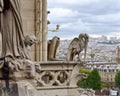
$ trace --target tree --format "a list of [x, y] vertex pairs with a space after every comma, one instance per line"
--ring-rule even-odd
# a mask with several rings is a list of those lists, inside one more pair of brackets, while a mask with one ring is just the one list
[[116, 88], [117, 86], [120, 90], [120, 71], [118, 71], [115, 76], [115, 82]]
[[[84, 88], [88, 88], [88, 85], [87, 78], [85, 79], [86, 78], [81, 78], [77, 83], [78, 86]], [[91, 70], [85, 69], [82, 67], [81, 67], [79, 72], [82, 73], [88, 74], [88, 76], [91, 72]]]
[[84, 69], [82, 66], [79, 71], [81, 73], [90, 74], [91, 72], [92, 71], [88, 69]]
[[88, 87], [93, 89], [94, 90], [100, 90], [101, 88], [101, 78], [97, 69], [93, 69], [93, 70], [89, 75], [87, 81], [88, 83]]
[[82, 88], [87, 88], [87, 86], [86, 79], [82, 79], [84, 78], [80, 79], [77, 83], [78, 86]]
[[108, 82], [102, 82], [102, 88], [110, 88], [110, 83]]
[[81, 68], [80, 67], [80, 72], [83, 73], [84, 73], [88, 74], [88, 78], [84, 79], [83, 78], [77, 82], [77, 84], [79, 87], [86, 88], [92, 88], [94, 90], [100, 90], [102, 85], [101, 80], [101, 78], [97, 69], [94, 69], [91, 71]]
[[95, 54], [93, 53], [90, 54], [91, 60], [92, 62], [95, 56]]

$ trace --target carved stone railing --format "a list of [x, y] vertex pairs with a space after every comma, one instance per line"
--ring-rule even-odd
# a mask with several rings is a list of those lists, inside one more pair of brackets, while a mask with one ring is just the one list
[[80, 75], [79, 70], [82, 65], [83, 64], [79, 62], [75, 62], [59, 61], [51, 61], [49, 62], [41, 62], [40, 64], [41, 68], [41, 72], [40, 70], [39, 75], [38, 73], [36, 74], [37, 88], [45, 88], [49, 87], [50, 88], [69, 87], [67, 86], [72, 87], [76, 87], [77, 80], [83, 77], [83, 78], [87, 76], [85, 74], [81, 74]]
[[[78, 88], [76, 84], [79, 79], [82, 78], [86, 78], [86, 75], [79, 72], [80, 67], [84, 64], [80, 62], [76, 62], [58, 61], [51, 61], [47, 62], [36, 62], [37, 64], [35, 66], [36, 70], [37, 71], [31, 70], [35, 68], [32, 68], [26, 65], [26, 69], [25, 72], [23, 71], [14, 72], [13, 74], [16, 78], [15, 81], [10, 80], [10, 84], [11, 86], [12, 82], [16, 84], [17, 84], [18, 92], [15, 93], [19, 95], [14, 95], [17, 96], [23, 96], [27, 94], [29, 94], [29, 96], [63, 96], [79, 96], [80, 93], [78, 92], [77, 88]], [[28, 72], [28, 76], [32, 76], [30, 74], [35, 72], [35, 76], [35, 78], [25, 78]], [[1, 94], [2, 91], [0, 90], [0, 96], [2, 96]], [[13, 96], [13, 94], [11, 93], [12, 95], [7, 95], [9, 96]], [[41, 69], [39, 67], [40, 64]], [[41, 70], [37, 70], [38, 69], [39, 69]], [[33, 71], [34, 71], [34, 72], [30, 72]], [[0, 88], [2, 88], [1, 86]], [[63, 93], [64, 91], [64, 95]], [[12, 77], [13, 79], [13, 76]]]

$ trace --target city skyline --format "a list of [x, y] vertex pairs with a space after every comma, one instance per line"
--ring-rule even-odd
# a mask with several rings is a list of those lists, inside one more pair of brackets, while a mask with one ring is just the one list
[[55, 0], [53, 3], [53, 0], [48, 0], [48, 9], [50, 12], [50, 14], [48, 16], [48, 20], [50, 20], [51, 24], [48, 25], [48, 29], [51, 30], [51, 29], [55, 29], [56, 24], [60, 24], [60, 28], [59, 32], [55, 33], [49, 32], [48, 34], [48, 38], [53, 38], [51, 37], [57, 36], [61, 38], [62, 39], [71, 39], [77, 36], [81, 33], [86, 33], [93, 37], [99, 37], [102, 35], [104, 35], [110, 37], [120, 37], [120, 16], [120, 1], [118, 0], [69, 0], [71, 1], [65, 0]]

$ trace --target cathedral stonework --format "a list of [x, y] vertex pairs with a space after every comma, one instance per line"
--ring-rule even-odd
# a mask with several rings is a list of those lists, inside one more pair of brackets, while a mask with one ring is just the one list
[[[0, 92], [0, 96], [12, 96], [78, 96], [80, 95], [77, 88], [78, 88], [76, 84], [79, 79], [88, 77], [86, 76], [88, 75], [79, 72], [80, 67], [83, 65], [83, 62], [66, 61], [58, 60], [58, 62], [55, 58], [58, 45], [60, 38], [58, 37], [51, 42], [52, 45], [48, 46], [47, 40], [48, 29], [47, 24], [48, 23], [47, 18], [48, 11], [47, 10], [47, 0], [0, 0], [0, 29], [2, 36], [2, 51], [1, 51], [3, 58], [1, 58], [0, 65], [0, 77], [2, 81], [0, 83]], [[5, 72], [2, 72], [2, 69], [5, 64], [7, 64], [8, 71], [7, 78], [8, 79], [2, 77], [5, 77], [3, 76]], [[53, 61], [47, 61], [48, 57], [51, 57], [48, 59], [53, 59]], [[48, 47], [53, 51], [50, 52], [46, 52], [48, 51]], [[57, 29], [55, 31], [59, 29], [57, 25]], [[28, 50], [30, 46], [30, 51], [28, 51]], [[29, 52], [30, 52], [31, 56], [29, 56]], [[53, 48], [56, 50], [52, 50]], [[35, 36], [30, 36], [33, 35]]]

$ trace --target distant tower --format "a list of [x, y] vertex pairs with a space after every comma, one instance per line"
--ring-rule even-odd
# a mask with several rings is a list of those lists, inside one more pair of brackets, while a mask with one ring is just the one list
[[117, 56], [116, 57], [117, 64], [120, 64], [120, 46], [117, 46], [116, 53]]

